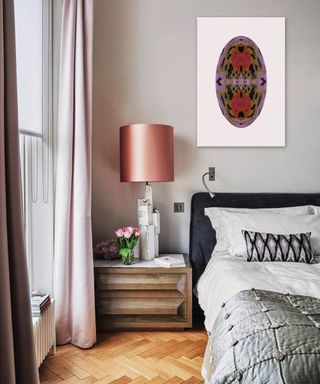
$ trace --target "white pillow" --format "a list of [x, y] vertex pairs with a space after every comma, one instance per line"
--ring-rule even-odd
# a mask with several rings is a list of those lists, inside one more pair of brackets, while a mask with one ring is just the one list
[[224, 216], [224, 212], [235, 213], [245, 213], [249, 215], [253, 213], [266, 212], [277, 214], [315, 214], [317, 207], [307, 205], [305, 206], [288, 207], [276, 208], [269, 208], [253, 209], [241, 208], [219, 207], [215, 207], [205, 208], [204, 212], [206, 216], [208, 216], [214, 229], [216, 233], [216, 237], [217, 243], [214, 249], [214, 253], [225, 252], [229, 252], [230, 244], [227, 238], [227, 230], [226, 219]]
[[311, 244], [314, 254], [320, 254], [320, 215], [306, 215], [276, 214], [268, 212], [258, 213], [253, 213], [249, 215], [245, 213], [238, 213], [224, 212], [224, 216], [225, 224], [227, 228], [227, 232], [226, 236], [229, 247], [228, 252], [234, 256], [246, 256], [246, 246], [244, 238], [242, 234], [242, 230], [279, 234], [291, 234], [311, 232]]
[[309, 206], [309, 210], [310, 212], [308, 213], [315, 214], [320, 214], [320, 208], [319, 206], [315, 206], [311, 205]]

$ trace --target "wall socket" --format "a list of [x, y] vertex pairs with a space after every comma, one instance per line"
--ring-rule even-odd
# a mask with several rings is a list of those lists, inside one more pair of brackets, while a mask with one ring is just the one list
[[174, 212], [181, 213], [179, 212], [184, 212], [184, 202], [174, 202]]

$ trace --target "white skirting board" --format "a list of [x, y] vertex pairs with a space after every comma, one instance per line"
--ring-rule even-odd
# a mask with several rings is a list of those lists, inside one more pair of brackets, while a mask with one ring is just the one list
[[41, 317], [33, 317], [33, 329], [35, 346], [37, 367], [39, 367], [45, 358], [49, 353], [53, 355], [56, 351], [56, 346], [55, 323], [55, 304], [53, 299], [50, 305]]

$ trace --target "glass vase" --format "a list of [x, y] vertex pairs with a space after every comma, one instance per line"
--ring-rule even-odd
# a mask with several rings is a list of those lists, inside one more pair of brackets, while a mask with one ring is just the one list
[[125, 265], [129, 265], [133, 264], [134, 260], [134, 254], [133, 249], [130, 249], [126, 248], [126, 251], [122, 250], [122, 253], [120, 249], [120, 252], [123, 264]]

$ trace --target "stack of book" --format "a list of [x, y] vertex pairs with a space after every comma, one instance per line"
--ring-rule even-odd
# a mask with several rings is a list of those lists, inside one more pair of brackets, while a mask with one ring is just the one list
[[31, 295], [31, 299], [32, 315], [34, 317], [40, 317], [46, 310], [49, 306], [51, 302], [51, 299], [49, 294], [41, 293], [37, 292], [33, 292]]
[[163, 267], [169, 268], [176, 267], [183, 267], [187, 266], [185, 264], [184, 258], [182, 254], [171, 254], [173, 255], [168, 254], [166, 255], [161, 255], [161, 256], [154, 259], [154, 262], [158, 264]]

